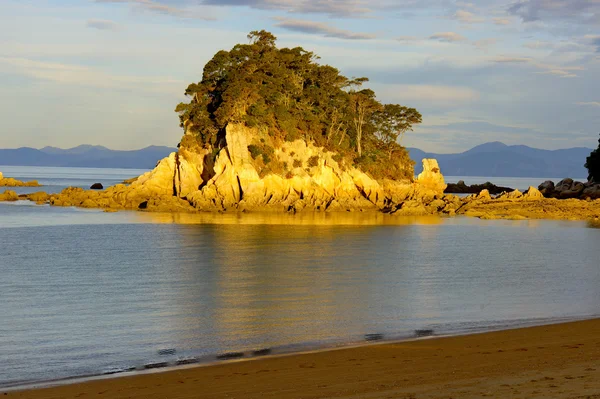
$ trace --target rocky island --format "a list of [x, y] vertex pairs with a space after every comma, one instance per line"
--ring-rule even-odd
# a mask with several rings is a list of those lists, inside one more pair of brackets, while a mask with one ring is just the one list
[[[56, 206], [176, 212], [216, 211], [221, 212], [267, 211], [284, 212], [317, 211], [323, 212], [373, 211], [399, 215], [465, 215], [483, 218], [556, 218], [598, 219], [600, 215], [600, 185], [564, 180], [557, 185], [548, 182], [522, 193], [491, 185], [469, 188], [461, 184], [453, 188], [475, 193], [464, 198], [443, 192], [447, 187], [436, 160], [423, 159], [423, 172], [416, 177], [407, 150], [397, 142], [400, 137], [422, 121], [418, 110], [397, 104], [381, 104], [372, 90], [362, 87], [368, 78], [347, 78], [332, 66], [318, 64], [316, 55], [301, 48], [277, 48], [275, 37], [267, 31], [249, 33], [250, 44], [239, 44], [229, 51], [220, 51], [205, 65], [201, 82], [190, 84], [185, 93], [191, 100], [176, 107], [184, 133], [177, 151], [159, 161], [154, 169], [130, 181], [100, 190], [68, 188], [57, 194], [35, 193], [19, 197], [13, 191], [0, 194], [0, 200], [27, 199]], [[500, 194], [492, 198], [488, 189]]]
[[40, 185], [37, 181], [33, 181], [25, 182], [12, 178], [7, 178], [3, 176], [2, 172], [0, 172], [0, 187], [40, 187]]

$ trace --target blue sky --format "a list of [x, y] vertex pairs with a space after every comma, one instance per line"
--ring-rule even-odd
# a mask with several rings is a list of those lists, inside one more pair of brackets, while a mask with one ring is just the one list
[[266, 29], [277, 35], [279, 46], [301, 46], [321, 56], [321, 62], [338, 67], [347, 77], [367, 76], [381, 101], [416, 107], [423, 115], [423, 124], [407, 134], [402, 144], [437, 152], [457, 152], [491, 140], [551, 149], [579, 146], [596, 147], [600, 128], [600, 0], [482, 0], [474, 1], [422, 0], [249, 0], [27, 0], [1, 0], [0, 11], [0, 148], [57, 146], [70, 147], [85, 143], [103, 145], [116, 149], [136, 149], [150, 144], [176, 146], [182, 134], [174, 109], [188, 84], [200, 80], [204, 64], [218, 51], [246, 41], [248, 31]]

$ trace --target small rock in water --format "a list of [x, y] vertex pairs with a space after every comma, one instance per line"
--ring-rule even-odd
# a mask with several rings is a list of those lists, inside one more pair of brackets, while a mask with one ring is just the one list
[[189, 357], [191, 358], [183, 358], [179, 359], [176, 361], [176, 365], [181, 365], [194, 364], [199, 362], [199, 359], [194, 357]]
[[147, 369], [163, 368], [168, 366], [168, 362], [158, 362], [154, 363], [149, 363], [144, 365], [144, 368]]
[[240, 358], [244, 356], [244, 353], [242, 352], [227, 352], [229, 353], [225, 353], [218, 355], [217, 354], [217, 359], [220, 360], [226, 360]]
[[379, 333], [371, 333], [369, 334], [365, 334], [365, 340], [368, 341], [375, 341], [382, 340], [384, 336], [383, 334]]
[[433, 329], [419, 329], [415, 330], [415, 336], [418, 337], [423, 337], [432, 336], [434, 333]]
[[169, 349], [162, 349], [158, 350], [158, 354], [161, 355], [172, 355], [176, 353], [176, 349], [172, 348], [167, 348]]
[[97, 190], [101, 190], [103, 189], [103, 185], [100, 183], [94, 183], [90, 188], [90, 189]]
[[271, 349], [269, 348], [266, 348], [262, 349], [256, 350], [252, 352], [252, 356], [263, 356], [271, 354]]

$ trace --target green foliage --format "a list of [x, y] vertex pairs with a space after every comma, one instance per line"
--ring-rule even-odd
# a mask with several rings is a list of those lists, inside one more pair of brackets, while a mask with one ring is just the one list
[[[332, 66], [318, 64], [316, 55], [299, 47], [291, 48], [276, 48], [276, 36], [264, 31], [251, 31], [248, 37], [250, 44], [238, 44], [229, 51], [221, 50], [205, 65], [201, 81], [189, 85], [185, 93], [191, 99], [189, 103], [180, 103], [176, 109], [183, 127], [197, 140], [197, 146], [208, 148], [222, 146], [224, 128], [230, 123], [242, 123], [250, 127], [261, 127], [270, 136], [272, 144], [301, 139], [337, 153], [351, 165], [359, 166], [377, 178], [410, 165], [405, 149], [397, 141], [403, 134], [421, 121], [421, 115], [414, 109], [395, 104], [381, 104], [373, 91], [362, 87], [369, 80], [363, 77], [348, 79]], [[249, 148], [254, 160], [261, 156], [265, 165], [273, 160], [273, 152], [263, 144]], [[394, 162], [406, 162], [401, 165], [389, 165]], [[191, 145], [187, 139], [182, 145]]]
[[294, 159], [293, 163], [293, 167], [295, 168], [300, 167], [302, 167], [302, 161], [301, 161], [298, 159]]
[[260, 155], [265, 165], [270, 163], [274, 156], [274, 148], [268, 145], [261, 143], [260, 145], [256, 145], [252, 144], [248, 146], [248, 150], [252, 158], [256, 160]]
[[593, 150], [590, 154], [586, 159], [586, 162], [584, 166], [588, 169], [588, 180], [591, 182], [600, 183], [600, 139], [598, 139], [599, 145], [597, 149]]
[[316, 156], [312, 156], [309, 158], [307, 163], [309, 167], [314, 167], [318, 166], [319, 157], [315, 155]]

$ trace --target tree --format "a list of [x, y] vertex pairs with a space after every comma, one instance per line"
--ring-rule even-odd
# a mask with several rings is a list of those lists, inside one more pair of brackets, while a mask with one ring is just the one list
[[397, 150], [402, 148], [397, 139], [401, 140], [406, 131], [412, 130], [413, 126], [422, 122], [422, 116], [416, 109], [403, 106], [396, 104], [385, 104], [381, 110], [374, 113], [373, 118], [373, 122], [375, 126], [375, 134], [380, 141], [383, 148], [388, 154], [388, 158], [391, 159], [392, 153]]
[[215, 150], [223, 144], [224, 130], [231, 122], [259, 128], [261, 144], [274, 146], [282, 141], [303, 140], [337, 153], [339, 159], [361, 169], [376, 178], [383, 176], [391, 178], [413, 177], [407, 150], [397, 142], [405, 132], [421, 121], [421, 116], [415, 109], [397, 105], [384, 105], [377, 100], [373, 90], [361, 87], [369, 78], [363, 77], [349, 79], [332, 66], [319, 64], [315, 54], [300, 47], [278, 49], [275, 36], [268, 31], [250, 31], [248, 44], [237, 44], [230, 51], [221, 50], [205, 65], [200, 82], [190, 84], [184, 92], [190, 101], [179, 104], [176, 109], [186, 133], [181, 145]]
[[375, 100], [375, 93], [370, 89], [364, 89], [357, 92], [352, 92], [350, 93], [353, 115], [353, 125], [355, 134], [356, 148], [359, 157], [362, 157], [362, 146], [364, 126], [371, 117], [373, 113], [381, 108], [381, 104]]
[[593, 182], [600, 183], [600, 139], [598, 139], [599, 145], [597, 149], [593, 150], [590, 154], [586, 159], [586, 162], [584, 166], [588, 169], [588, 181]]

